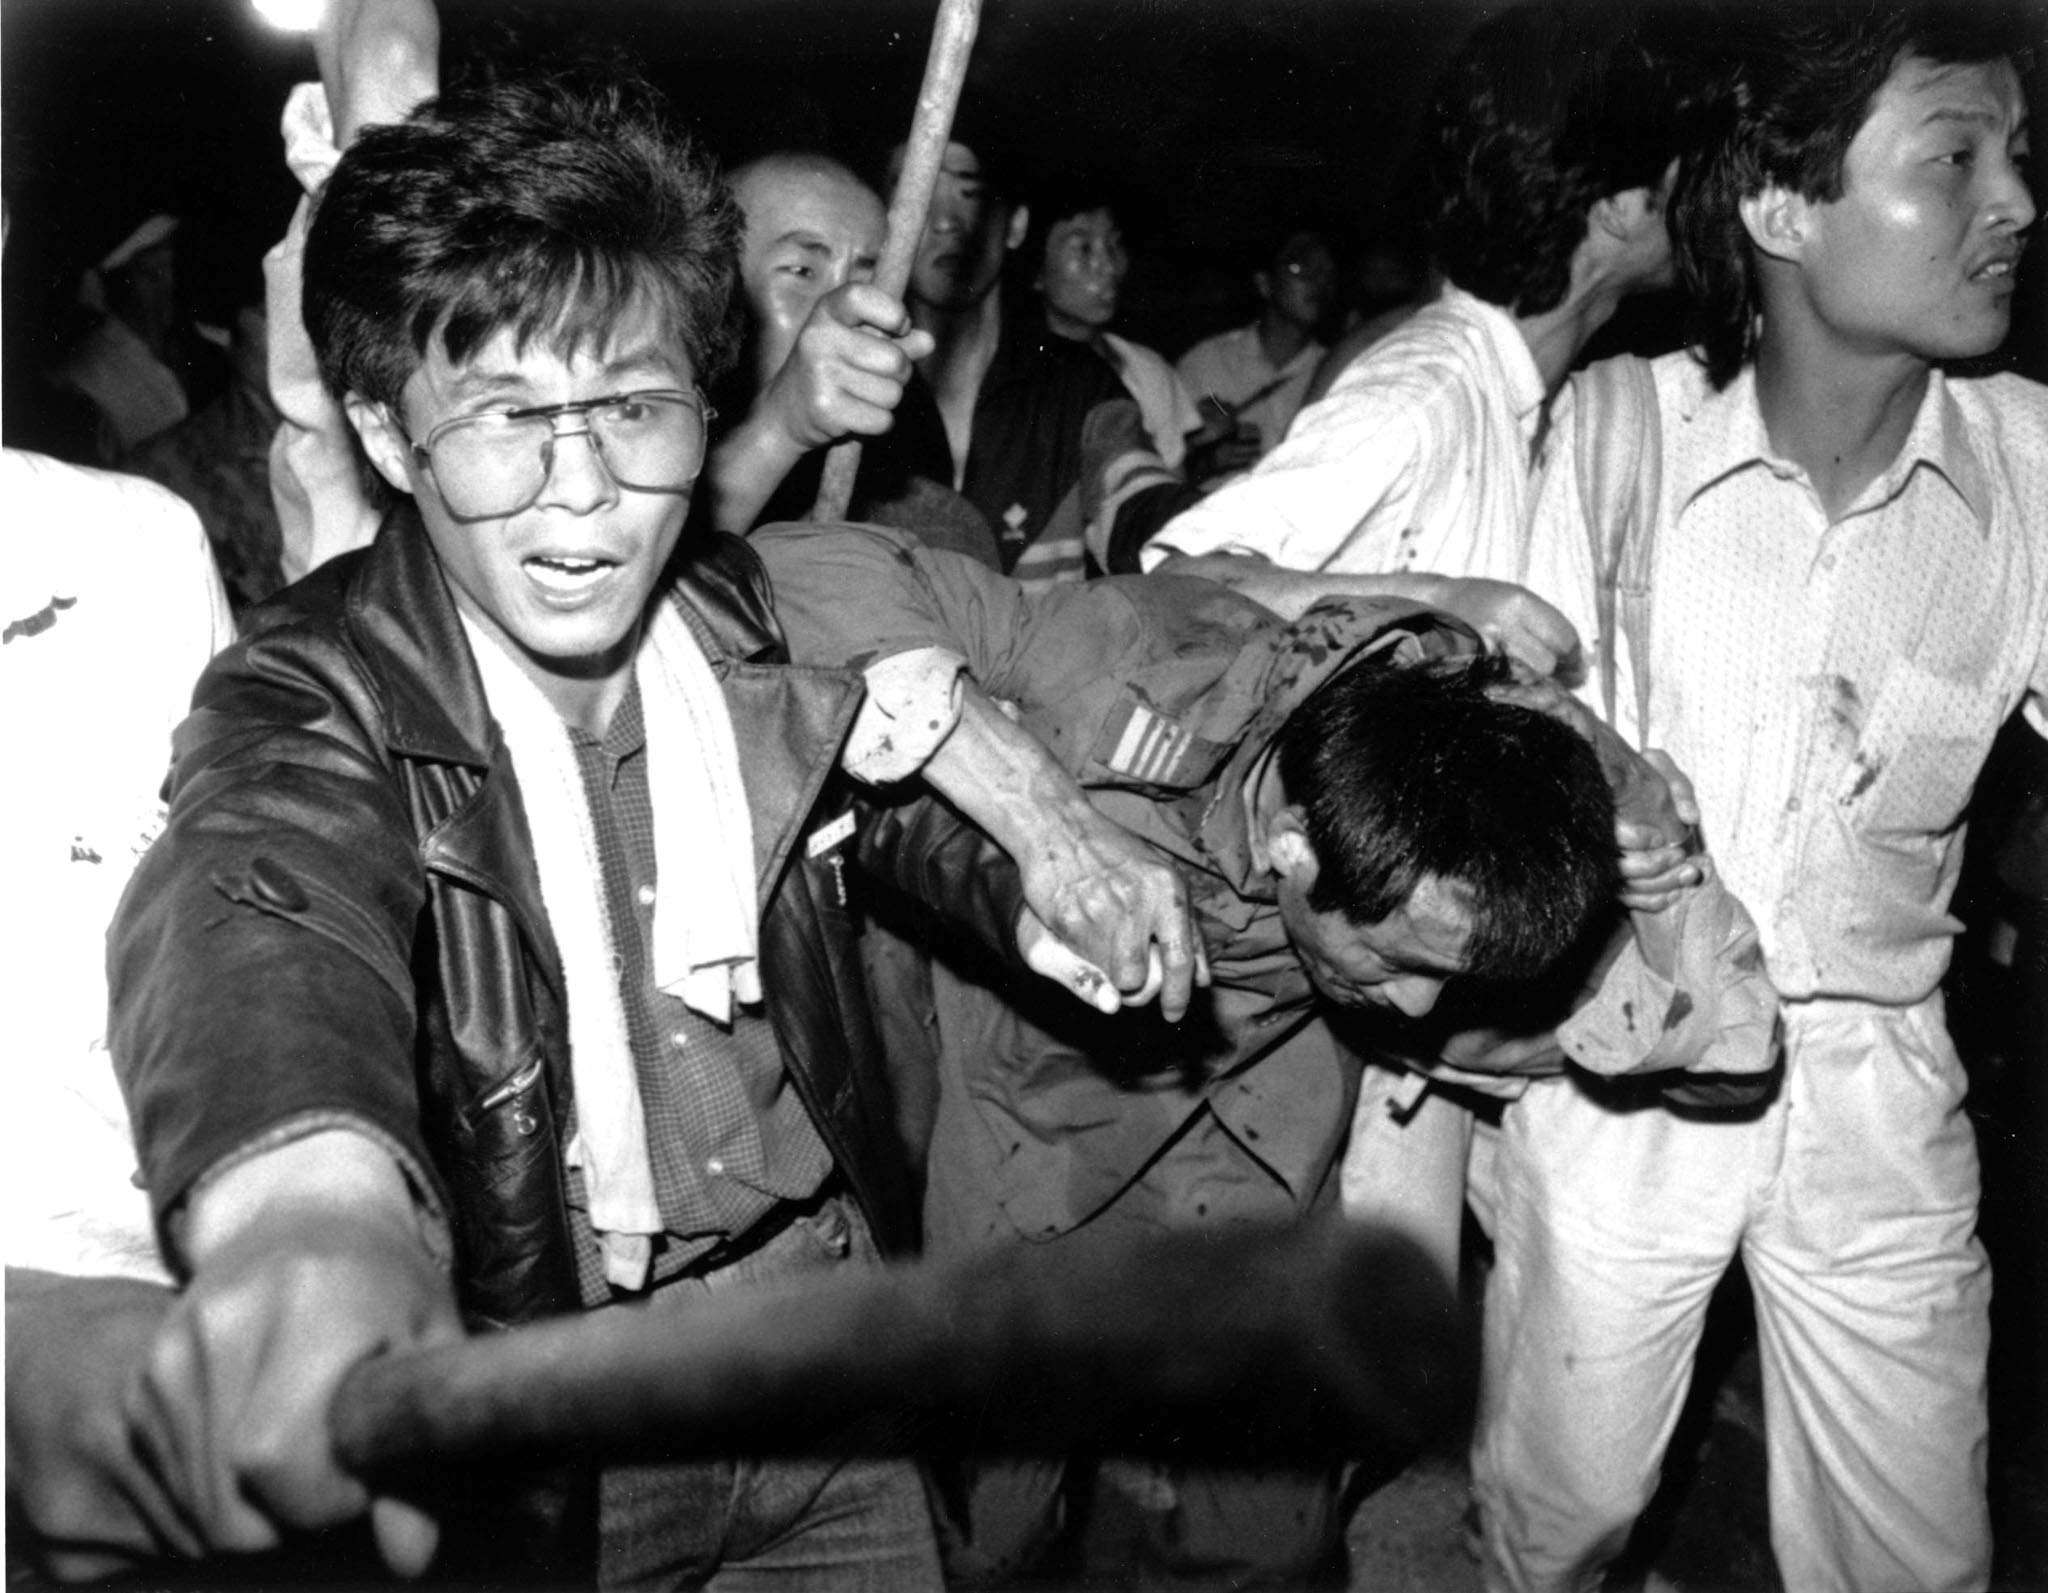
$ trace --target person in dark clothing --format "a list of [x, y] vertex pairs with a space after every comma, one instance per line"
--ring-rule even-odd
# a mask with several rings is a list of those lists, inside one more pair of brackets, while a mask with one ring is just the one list
[[1204, 419], [1171, 364], [1154, 350], [1109, 330], [1119, 311], [1124, 282], [1132, 266], [1127, 230], [1130, 201], [1104, 179], [1079, 174], [1044, 184], [1033, 192], [1031, 232], [1020, 252], [1051, 332], [1092, 348], [1110, 365], [1139, 407], [1145, 431], [1168, 470], [1178, 470], [1185, 459], [1187, 436], [1201, 428]]
[[490, 1467], [465, 1468], [431, 1504], [373, 1496], [333, 1458], [326, 1414], [339, 1378], [366, 1354], [585, 1309], [681, 1312], [732, 1286], [857, 1264], [913, 1243], [917, 1225], [839, 883], [848, 856], [945, 905], [997, 949], [1016, 945], [1027, 881], [932, 801], [856, 810], [837, 774], [864, 709], [858, 674], [788, 667], [758, 560], [737, 538], [681, 539], [706, 441], [702, 388], [725, 364], [739, 220], [728, 193], [643, 84], [512, 80], [455, 91], [352, 142], [319, 197], [306, 250], [306, 326], [373, 467], [403, 498], [370, 548], [338, 558], [251, 616], [247, 637], [203, 677], [176, 746], [168, 822], [111, 931], [111, 1039], [166, 1253], [185, 1283], [138, 1357], [121, 1491], [128, 1513], [101, 1541], [233, 1553], [365, 1517], [393, 1569], [419, 1570], [446, 1535], [452, 1568], [604, 1583], [699, 1579], [727, 1566], [794, 1586], [936, 1588], [939, 1568], [917, 1473], [834, 1433], [802, 1460], [586, 1467], [519, 1489]]
[[934, 348], [918, 362], [936, 397], [952, 453], [954, 485], [987, 517], [999, 540], [1003, 570], [1030, 584], [1083, 579], [1089, 571], [1082, 533], [1083, 427], [1096, 405], [1124, 399], [1124, 388], [1113, 370], [1088, 347], [1051, 333], [1035, 303], [1006, 306], [1002, 280], [1006, 258], [1025, 239], [1030, 213], [990, 145], [954, 141], [947, 145], [911, 276], [908, 307], [918, 328], [934, 338]]
[[270, 445], [280, 420], [267, 386], [267, 324], [261, 304], [251, 303], [238, 312], [228, 348], [232, 379], [223, 395], [144, 443], [124, 458], [122, 469], [160, 482], [193, 506], [204, 525], [231, 602], [238, 614], [271, 596], [283, 585], [281, 526], [270, 488]]

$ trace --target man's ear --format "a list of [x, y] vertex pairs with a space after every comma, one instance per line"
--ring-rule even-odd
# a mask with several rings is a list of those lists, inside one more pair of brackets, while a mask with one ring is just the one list
[[1253, 283], [1257, 297], [1263, 303], [1269, 303], [1273, 297], [1274, 279], [1272, 273], [1261, 268], [1253, 273]]
[[1266, 820], [1264, 841], [1268, 862], [1275, 873], [1305, 892], [1313, 888], [1320, 871], [1319, 861], [1307, 832], [1302, 809], [1297, 805], [1283, 804]]
[[1012, 210], [1007, 227], [1004, 245], [1006, 252], [1013, 252], [1021, 246], [1029, 229], [1030, 213], [1028, 204], [1019, 204]]
[[351, 392], [343, 400], [344, 410], [374, 468], [394, 488], [409, 495], [414, 491], [409, 466], [410, 446], [385, 405], [374, 402]]
[[1738, 202], [1738, 211], [1745, 229], [1753, 245], [1766, 256], [1796, 263], [1801, 259], [1811, 231], [1813, 203], [1792, 190], [1778, 185], [1770, 185]]

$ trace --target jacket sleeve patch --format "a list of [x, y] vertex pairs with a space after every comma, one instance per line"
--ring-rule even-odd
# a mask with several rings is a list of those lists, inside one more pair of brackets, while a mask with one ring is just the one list
[[1126, 691], [1107, 713], [1090, 753], [1090, 761], [1118, 778], [1133, 782], [1187, 790], [1205, 782], [1230, 749], [1197, 736], [1180, 721]]

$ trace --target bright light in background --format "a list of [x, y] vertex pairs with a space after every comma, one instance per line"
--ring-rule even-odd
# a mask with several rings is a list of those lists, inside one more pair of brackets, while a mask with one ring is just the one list
[[316, 30], [325, 7], [325, 0], [252, 0], [253, 8], [260, 18], [274, 28], [288, 32], [310, 32]]

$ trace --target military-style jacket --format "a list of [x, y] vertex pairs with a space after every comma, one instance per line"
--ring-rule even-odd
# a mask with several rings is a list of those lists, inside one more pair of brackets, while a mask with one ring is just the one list
[[950, 983], [942, 971], [938, 994], [947, 1079], [958, 1077], [988, 1133], [982, 1173], [1022, 1236], [1052, 1239], [1112, 1201], [1204, 1105], [1273, 1175], [1294, 1211], [1310, 1205], [1343, 1147], [1360, 1063], [1316, 1024], [1316, 995], [1281, 923], [1273, 877], [1251, 856], [1247, 781], [1287, 719], [1326, 681], [1369, 656], [1400, 662], [1476, 650], [1476, 637], [1451, 617], [1408, 601], [1351, 599], [1318, 604], [1291, 626], [1259, 605], [1209, 581], [1172, 577], [1113, 578], [1030, 593], [944, 555], [892, 551], [882, 537], [788, 528], [757, 538], [799, 657], [846, 663], [906, 646], [954, 646], [988, 693], [1008, 702], [1108, 815], [1184, 866], [1214, 981], [1181, 1024], [1165, 1025], [1150, 1008], [1099, 1017], [1062, 994], [996, 968]]

